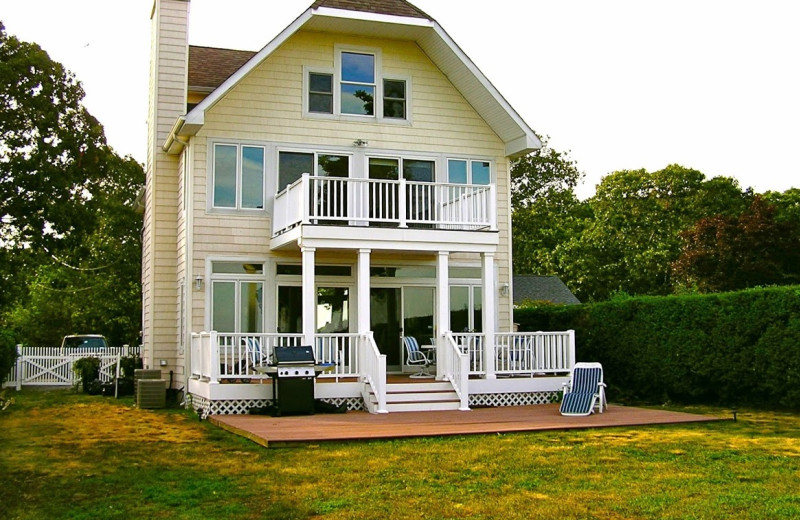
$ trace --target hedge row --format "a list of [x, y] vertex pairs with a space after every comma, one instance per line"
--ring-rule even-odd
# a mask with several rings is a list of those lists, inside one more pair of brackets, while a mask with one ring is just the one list
[[800, 409], [800, 287], [792, 286], [707, 295], [632, 298], [593, 304], [569, 306], [542, 306], [516, 309], [515, 320], [523, 331], [575, 329], [576, 333], [576, 356], [579, 361], [600, 361], [603, 365], [610, 398], [617, 401], [627, 401], [699, 403], [728, 406], [742, 405], [775, 408]]

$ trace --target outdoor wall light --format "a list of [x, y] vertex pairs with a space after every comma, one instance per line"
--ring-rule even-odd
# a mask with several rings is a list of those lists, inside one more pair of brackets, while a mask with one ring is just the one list
[[508, 283], [504, 283], [500, 288], [500, 294], [505, 297], [509, 295], [510, 287]]
[[359, 147], [365, 147], [368, 145], [368, 141], [363, 139], [356, 139], [353, 143], [354, 146]]
[[195, 278], [194, 282], [195, 290], [201, 290], [203, 286], [203, 277], [199, 275]]

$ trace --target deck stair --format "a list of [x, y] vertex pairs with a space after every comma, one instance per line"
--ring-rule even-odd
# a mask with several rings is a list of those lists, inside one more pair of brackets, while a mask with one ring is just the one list
[[[460, 399], [449, 382], [435, 381], [431, 379], [417, 382], [405, 383], [387, 383], [387, 412], [459, 410]], [[369, 397], [373, 403], [377, 403], [377, 398], [371, 393]]]

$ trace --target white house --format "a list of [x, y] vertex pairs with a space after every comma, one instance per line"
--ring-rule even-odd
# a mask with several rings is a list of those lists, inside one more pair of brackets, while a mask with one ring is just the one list
[[[272, 385], [258, 369], [273, 346], [312, 345], [318, 362], [334, 364], [315, 381], [315, 397], [375, 412], [548, 402], [559, 389], [575, 360], [572, 332], [523, 334], [513, 333], [509, 162], [541, 145], [536, 135], [435, 20], [404, 0], [318, 0], [257, 53], [190, 46], [186, 43], [190, 0], [155, 0], [153, 8], [148, 150], [143, 241], [143, 340], [145, 365], [173, 373], [175, 387], [185, 386], [195, 406], [209, 413], [241, 413], [272, 398]], [[397, 386], [409, 371], [403, 337], [414, 336], [436, 361], [436, 379]]]

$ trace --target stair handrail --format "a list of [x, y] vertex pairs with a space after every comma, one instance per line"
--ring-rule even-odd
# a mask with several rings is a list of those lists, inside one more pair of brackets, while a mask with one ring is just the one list
[[[386, 354], [381, 354], [374, 340], [373, 334], [371, 331], [361, 336], [359, 352], [359, 364], [361, 376], [363, 384], [361, 391], [364, 402], [367, 408], [370, 413], [388, 413], [386, 401]], [[372, 403], [367, 388], [371, 389], [372, 393], [377, 397], [377, 405]]]
[[464, 411], [469, 410], [469, 392], [468, 388], [469, 362], [469, 355], [461, 350], [455, 340], [450, 330], [445, 335], [444, 362], [444, 377], [450, 382], [454, 389], [460, 400], [459, 410]]

